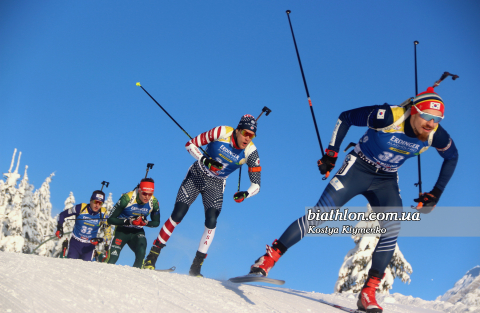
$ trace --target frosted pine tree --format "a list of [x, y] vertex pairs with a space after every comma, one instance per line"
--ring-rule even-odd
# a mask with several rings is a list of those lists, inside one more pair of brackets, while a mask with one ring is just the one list
[[[60, 240], [56, 240], [56, 244], [54, 249], [52, 253], [52, 257], [59, 257], [62, 253], [63, 255], [63, 249], [62, 245], [65, 240], [69, 240], [71, 236], [71, 234], [66, 234], [73, 231], [73, 229], [75, 222], [73, 219], [75, 216], [68, 218], [64, 221], [63, 227], [64, 235]], [[64, 211], [68, 210], [74, 207], [76, 203], [75, 202], [75, 198], [72, 191], [69, 195], [67, 198], [64, 203]], [[58, 223], [59, 214], [55, 218], [55, 223]]]
[[5, 185], [3, 180], [0, 180], [0, 242], [3, 240], [5, 231], [6, 231], [4, 224], [5, 214], [4, 215], [5, 211], [6, 203], [5, 205], [6, 199]]
[[[55, 235], [56, 227], [55, 219], [51, 217], [51, 210], [52, 206], [50, 200], [50, 187], [49, 185], [55, 173], [52, 173], [45, 181], [39, 189], [34, 192], [33, 200], [35, 207], [35, 214], [37, 222], [39, 234], [45, 239], [49, 237]], [[34, 253], [43, 256], [51, 256], [56, 244], [52, 239], [44, 244], [38, 249]]]
[[24, 176], [19, 186], [19, 189], [23, 189], [23, 196], [21, 205], [22, 219], [22, 236], [24, 237], [25, 241], [22, 251], [25, 253], [29, 253], [35, 249], [43, 240], [43, 238], [39, 232], [36, 218], [35, 209], [34, 199], [33, 194], [34, 186], [28, 183], [28, 177], [27, 172], [28, 166], [25, 166], [25, 171]]
[[[368, 276], [368, 271], [371, 267], [373, 252], [379, 240], [380, 235], [365, 235], [360, 234], [351, 237], [357, 245], [348, 252], [340, 269], [338, 279], [335, 285], [334, 291], [339, 293], [343, 292], [356, 293], [360, 292]], [[410, 275], [412, 271], [411, 265], [405, 259], [397, 244], [392, 258], [385, 271], [385, 276], [382, 281], [377, 292], [387, 294], [392, 287], [395, 278], [398, 277], [404, 282], [410, 282]], [[379, 226], [378, 221], [361, 221], [354, 227], [373, 228]], [[372, 212], [370, 205], [368, 205], [367, 215]]]
[[0, 213], [2, 217], [2, 237], [0, 241], [0, 251], [22, 252], [24, 244], [24, 240], [22, 232], [22, 219], [21, 204], [24, 191], [24, 187], [23, 185], [16, 189], [17, 181], [21, 176], [18, 171], [21, 155], [20, 151], [16, 168], [13, 173], [12, 170], [17, 149], [15, 149], [14, 153], [8, 173], [3, 174], [7, 181], [2, 186], [2, 205], [0, 208]]

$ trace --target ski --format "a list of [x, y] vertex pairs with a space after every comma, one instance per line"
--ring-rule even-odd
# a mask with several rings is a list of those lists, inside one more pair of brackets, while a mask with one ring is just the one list
[[279, 285], [281, 285], [285, 284], [285, 281], [283, 280], [274, 279], [266, 277], [260, 274], [249, 274], [247, 275], [230, 278], [229, 281], [236, 283], [257, 282], [261, 282]]
[[172, 268], [166, 269], [155, 269], [155, 271], [164, 272], [171, 272], [175, 271], [176, 267], [174, 266], [170, 267]]
[[[286, 281], [266, 277], [260, 274], [247, 274], [249, 275], [240, 276], [228, 279], [230, 281], [236, 283], [259, 282], [269, 283], [279, 285], [283, 285]], [[321, 299], [311, 299], [320, 303], [328, 305], [346, 312], [355, 313], [364, 313], [366, 312], [358, 309], [352, 309], [339, 305], [337, 305]]]

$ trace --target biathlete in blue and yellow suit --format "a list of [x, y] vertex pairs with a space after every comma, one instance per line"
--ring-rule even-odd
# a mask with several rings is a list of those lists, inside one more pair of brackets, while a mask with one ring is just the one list
[[[116, 263], [125, 244], [127, 244], [135, 254], [135, 260], [133, 267], [141, 268], [146, 253], [147, 243], [143, 227], [158, 227], [160, 222], [160, 213], [158, 200], [153, 196], [154, 190], [154, 180], [150, 178], [141, 179], [139, 186], [133, 191], [123, 194], [112, 210], [108, 222], [111, 225], [117, 225], [108, 255], [107, 262], [111, 264]], [[150, 216], [151, 220], [147, 221], [147, 216]]]
[[[154, 269], [158, 255], [167, 242], [176, 226], [180, 223], [199, 194], [201, 194], [205, 211], [205, 227], [203, 235], [200, 241], [199, 247], [189, 272], [193, 276], [202, 276], [200, 272], [202, 265], [215, 234], [217, 219], [222, 209], [224, 189], [227, 177], [233, 172], [246, 163], [248, 167], [248, 171], [251, 184], [247, 191], [242, 191], [235, 193], [234, 200], [239, 203], [245, 199], [256, 195], [260, 189], [260, 176], [261, 169], [259, 156], [256, 148], [252, 141], [256, 134], [257, 126], [255, 118], [250, 115], [243, 115], [236, 129], [228, 126], [219, 126], [201, 134], [186, 143], [186, 149], [196, 160], [190, 167], [179, 189], [172, 214], [163, 226], [145, 262], [145, 268]], [[203, 155], [198, 147], [207, 145], [206, 151], [209, 157]]]
[[[321, 214], [341, 207], [355, 196], [361, 194], [368, 200], [374, 212], [403, 212], [402, 201], [399, 191], [397, 171], [405, 161], [427, 150], [430, 146], [434, 147], [444, 160], [438, 179], [432, 191], [425, 193], [415, 200], [420, 204], [416, 207], [420, 213], [432, 212], [454, 171], [459, 157], [454, 143], [449, 135], [439, 123], [444, 117], [444, 102], [431, 86], [425, 91], [414, 98], [412, 108], [385, 105], [363, 107], [343, 112], [337, 122], [328, 149], [318, 164], [321, 173], [325, 174], [331, 171], [335, 165], [340, 146], [350, 126], [367, 126], [368, 129], [352, 152], [347, 155], [342, 166], [331, 180], [313, 210]], [[387, 229], [386, 233], [382, 234], [373, 253], [371, 268], [357, 304], [359, 308], [368, 312], [383, 312], [375, 298], [375, 292], [393, 255], [400, 229], [400, 221], [379, 221], [381, 227]], [[287, 250], [301, 240], [312, 226], [318, 227], [323, 221], [310, 220], [303, 216], [291, 224], [272, 246], [267, 246], [267, 253], [258, 259], [249, 272], [267, 276], [272, 267]]]
[[100, 242], [97, 236], [99, 230], [102, 225], [106, 223], [106, 208], [102, 206], [105, 200], [105, 195], [101, 190], [97, 190], [92, 193], [90, 204], [82, 203], [60, 213], [57, 225], [57, 230], [55, 235], [60, 239], [63, 235], [63, 224], [66, 217], [75, 216], [76, 219], [72, 233], [68, 251], [67, 258], [78, 259], [82, 259], [85, 261], [92, 261], [95, 246]]

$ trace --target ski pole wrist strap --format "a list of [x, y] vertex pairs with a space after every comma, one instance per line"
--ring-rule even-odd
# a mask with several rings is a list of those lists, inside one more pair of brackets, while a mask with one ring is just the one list
[[338, 156], [338, 152], [334, 151], [335, 150], [326, 149], [325, 151], [327, 156], [335, 158], [339, 157]]

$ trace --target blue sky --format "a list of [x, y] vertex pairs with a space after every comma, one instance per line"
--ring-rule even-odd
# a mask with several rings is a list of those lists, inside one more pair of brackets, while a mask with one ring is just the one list
[[[243, 114], [258, 115], [265, 105], [272, 109], [271, 115], [260, 119], [256, 142], [262, 164], [262, 191], [239, 205], [231, 199], [237, 187], [238, 173], [232, 174], [227, 183], [224, 203], [215, 238], [202, 271], [208, 277], [222, 279], [246, 273], [255, 259], [264, 253], [264, 246], [280, 236], [288, 225], [303, 214], [305, 207], [315, 204], [326, 185], [318, 171], [316, 161], [321, 157], [285, 12], [289, 8], [322, 141], [327, 145], [337, 118], [342, 111], [361, 106], [386, 103], [398, 104], [415, 94], [413, 41], [418, 40], [417, 52], [419, 92], [430, 86], [446, 71], [459, 75], [458, 81], [446, 80], [436, 89], [446, 104], [446, 117], [442, 124], [454, 139], [460, 152], [460, 160], [455, 173], [441, 199], [440, 206], [478, 206], [478, 167], [475, 159], [466, 158], [480, 153], [476, 140], [479, 110], [475, 93], [478, 89], [480, 68], [480, 3], [472, 1], [335, 2], [331, 1], [174, 1], [73, 1], [1, 1], [0, 9], [0, 98], [3, 135], [0, 147], [0, 166], [6, 173], [15, 147], [23, 152], [21, 168], [29, 164], [29, 180], [37, 189], [51, 172], [55, 172], [50, 192], [54, 216], [60, 212], [70, 191], [74, 192], [77, 202], [85, 202], [103, 180], [109, 181], [115, 202], [123, 192], [130, 191], [144, 175], [147, 162], [156, 164], [151, 172], [161, 207], [161, 224], [169, 217], [180, 184], [193, 159], [184, 149], [187, 137], [135, 83], [139, 81], [192, 136], [220, 125], [235, 126]], [[454, 237], [401, 237], [398, 241], [401, 250], [414, 269], [410, 286], [397, 281], [392, 291], [429, 300], [443, 293], [471, 268], [480, 263], [480, 237]], [[304, 239], [286, 253], [269, 275], [287, 280], [285, 287], [331, 294], [343, 257], [354, 246], [351, 238], [315, 238]], [[176, 265], [179, 273], [187, 273], [202, 234], [204, 218], [201, 201], [197, 200], [168, 243], [157, 263], [161, 267]], [[417, 161], [411, 160], [400, 169], [400, 186], [405, 207], [409, 207], [417, 194]], [[429, 191], [436, 181], [442, 160], [434, 150], [422, 155], [422, 175], [425, 191]], [[359, 139], [365, 128], [352, 128], [341, 147]], [[117, 264], [132, 265], [133, 255], [126, 247]], [[347, 204], [351, 206], [366, 205], [366, 199], [358, 196]], [[158, 228], [146, 232], [149, 246], [158, 232]], [[249, 187], [248, 175], [243, 175], [242, 190]], [[468, 218], [452, 210], [451, 219]]]

